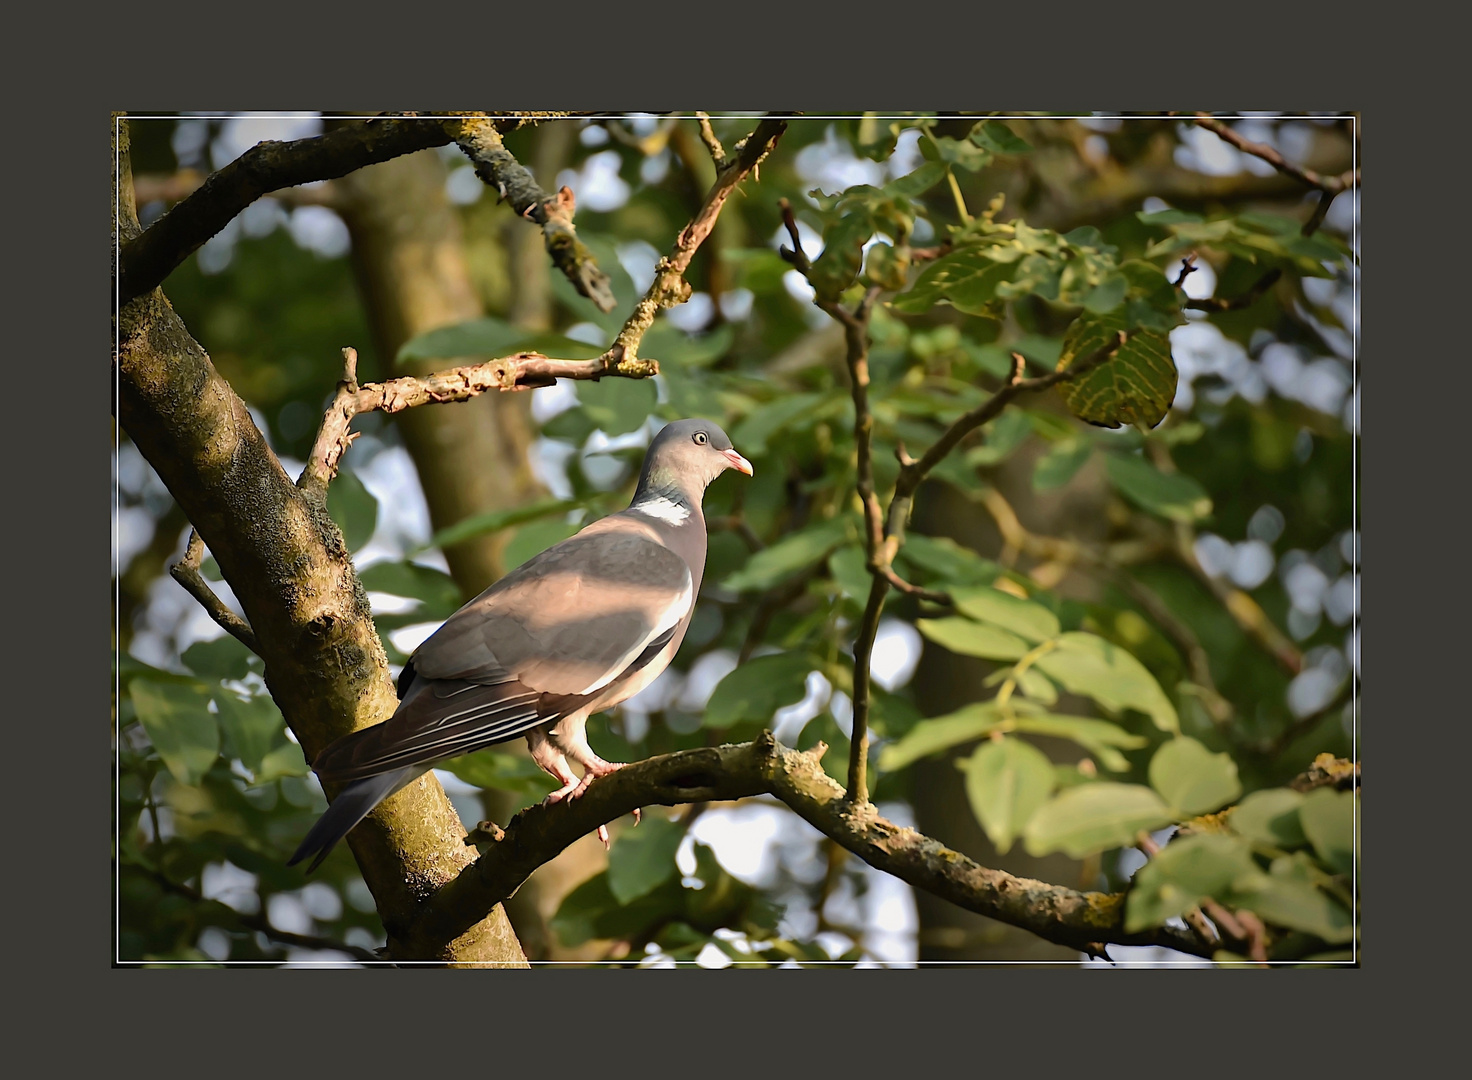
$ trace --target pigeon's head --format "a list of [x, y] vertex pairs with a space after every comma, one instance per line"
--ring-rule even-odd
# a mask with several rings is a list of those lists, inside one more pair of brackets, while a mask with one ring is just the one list
[[714, 479], [727, 469], [735, 469], [749, 476], [753, 473], [752, 464], [734, 449], [730, 439], [721, 427], [708, 420], [688, 419], [666, 424], [650, 443], [640, 481], [641, 489], [673, 488], [698, 494]]

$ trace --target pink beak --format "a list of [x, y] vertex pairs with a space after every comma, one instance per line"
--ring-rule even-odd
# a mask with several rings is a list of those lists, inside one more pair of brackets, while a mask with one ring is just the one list
[[753, 476], [753, 468], [750, 462], [733, 448], [719, 451], [730, 462], [731, 467], [749, 476]]

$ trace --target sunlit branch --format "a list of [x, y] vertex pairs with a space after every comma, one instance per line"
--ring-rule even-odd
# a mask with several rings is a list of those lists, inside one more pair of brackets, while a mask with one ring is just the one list
[[748, 173], [753, 173], [786, 129], [787, 120], [769, 117], [760, 122], [750, 135], [736, 144], [717, 173], [716, 180], [695, 216], [678, 235], [669, 255], [661, 258], [656, 265], [654, 279], [619, 332], [614, 348], [622, 348], [623, 364], [637, 359], [639, 344], [660, 310], [683, 303], [689, 297], [691, 290], [683, 275], [695, 253], [714, 227], [727, 198]]
[[565, 186], [550, 194], [542, 189], [531, 174], [504, 146], [496, 120], [486, 116], [471, 116], [443, 122], [443, 126], [470, 160], [478, 177], [510, 204], [517, 214], [541, 226], [547, 251], [553, 262], [580, 294], [588, 298], [603, 312], [611, 311], [616, 303], [608, 275], [600, 269], [591, 251], [578, 239], [572, 220], [575, 210], [575, 197], [571, 189]]
[[1211, 955], [1189, 931], [1165, 925], [1131, 933], [1124, 931], [1125, 895], [1077, 891], [989, 869], [915, 831], [889, 823], [871, 804], [857, 804], [820, 767], [821, 745], [806, 753], [785, 748], [766, 733], [752, 743], [686, 750], [633, 763], [593, 784], [580, 798], [552, 806], [536, 805], [521, 811], [477, 860], [428, 900], [415, 928], [416, 952], [432, 954], [436, 942], [449, 940], [513, 893], [532, 872], [582, 836], [640, 806], [720, 801], [766, 794], [776, 797], [819, 831], [872, 866], [964, 908], [1032, 932], [1047, 940], [1083, 951], [1106, 943], [1159, 945], [1193, 955]]
[[558, 379], [595, 380], [608, 376], [641, 378], [659, 373], [657, 360], [622, 361], [622, 349], [617, 345], [601, 356], [588, 360], [554, 359], [538, 353], [526, 352], [418, 377], [407, 376], [359, 386], [356, 380], [356, 349], [344, 348], [345, 376], [328, 408], [299, 484], [325, 486], [336, 473], [339, 460], [356, 435], [348, 431], [354, 416], [375, 411], [392, 413], [420, 405], [463, 401], [489, 391], [516, 391], [551, 385]]

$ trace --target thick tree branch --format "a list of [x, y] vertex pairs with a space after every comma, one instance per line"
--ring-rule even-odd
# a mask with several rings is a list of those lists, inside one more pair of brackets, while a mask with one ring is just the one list
[[1201, 956], [1211, 955], [1191, 933], [1170, 927], [1157, 927], [1131, 935], [1123, 930], [1125, 896], [1077, 891], [989, 869], [923, 835], [885, 820], [871, 804], [854, 804], [820, 766], [821, 747], [804, 754], [787, 748], [765, 733], [753, 743], [686, 750], [632, 764], [592, 784], [580, 798], [551, 806], [536, 805], [520, 812], [478, 860], [427, 901], [414, 929], [423, 949], [432, 949], [435, 941], [450, 938], [514, 892], [530, 873], [578, 838], [640, 806], [728, 800], [765, 794], [775, 796], [824, 834], [876, 868], [969, 910], [1025, 929], [1049, 941], [1081, 950], [1100, 943], [1154, 944]]
[[253, 652], [259, 655], [260, 649], [253, 631], [247, 622], [228, 608], [212, 590], [200, 571], [204, 550], [204, 544], [197, 531], [192, 528], [184, 557], [170, 568], [170, 575], [195, 598], [216, 623], [244, 644]]
[[518, 214], [541, 225], [547, 250], [553, 262], [579, 292], [604, 312], [612, 310], [616, 303], [608, 275], [599, 268], [592, 253], [577, 237], [572, 221], [575, 208], [574, 193], [566, 185], [554, 194], [547, 193], [504, 146], [495, 120], [486, 116], [473, 116], [444, 122], [443, 126], [472, 163], [477, 175], [511, 204]]
[[197, 190], [172, 208], [121, 251], [119, 270], [119, 303], [125, 305], [158, 285], [182, 262], [259, 197], [273, 191], [314, 181], [340, 177], [364, 166], [449, 142], [451, 137], [437, 124], [418, 119], [412, 114], [398, 114], [347, 125], [323, 135], [288, 142], [264, 141], [204, 180]]

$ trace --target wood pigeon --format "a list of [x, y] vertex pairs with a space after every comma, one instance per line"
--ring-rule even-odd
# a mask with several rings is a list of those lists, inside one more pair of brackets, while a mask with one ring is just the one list
[[[706, 561], [707, 535], [701, 500], [708, 484], [728, 468], [752, 475], [752, 467], [717, 424], [690, 418], [664, 426], [649, 445], [631, 506], [592, 524], [520, 565], [454, 614], [414, 652], [398, 681], [399, 706], [389, 720], [341, 737], [320, 752], [311, 766], [325, 784], [345, 785], [288, 862], [289, 866], [316, 852], [310, 873], [340, 840], [380, 802], [442, 761], [525, 735], [534, 761], [561, 784], [546, 802], [578, 797], [592, 781], [621, 767], [594, 754], [585, 737], [590, 715], [623, 702], [653, 681], [669, 665], [690, 624]], [[570, 761], [583, 769], [581, 780], [571, 771]]]

